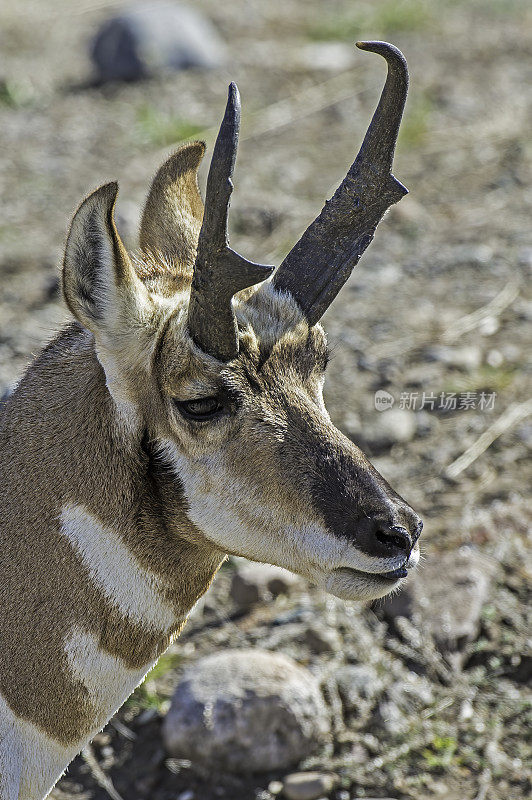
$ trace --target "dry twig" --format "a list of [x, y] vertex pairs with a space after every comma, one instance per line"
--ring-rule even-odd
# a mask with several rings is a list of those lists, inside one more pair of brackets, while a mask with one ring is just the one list
[[491, 782], [491, 772], [490, 768], [485, 768], [481, 774], [480, 781], [479, 790], [474, 800], [485, 800], [488, 789]]
[[91, 746], [87, 745], [82, 751], [81, 755], [88, 766], [93, 777], [97, 783], [109, 796], [113, 800], [124, 800], [115, 788], [109, 776], [104, 773], [97, 760]]
[[447, 467], [445, 473], [448, 478], [454, 479], [463, 471], [473, 463], [478, 457], [486, 451], [493, 442], [516, 424], [525, 419], [528, 415], [532, 414], [532, 400], [517, 404], [513, 404], [493, 423], [481, 435], [467, 450]]
[[373, 348], [369, 344], [368, 351], [371, 356], [377, 358], [388, 358], [413, 351], [434, 341], [441, 341], [447, 344], [452, 344], [458, 340], [466, 333], [478, 328], [490, 318], [496, 318], [519, 296], [520, 286], [518, 280], [511, 280], [504, 287], [490, 302], [467, 315], [457, 320], [440, 334], [436, 334], [428, 337], [425, 331], [390, 341], [377, 344]]
[[465, 316], [453, 323], [452, 327], [447, 328], [443, 333], [441, 337], [444, 342], [449, 344], [454, 342], [460, 338], [464, 333], [471, 331], [477, 328], [488, 319], [497, 317], [516, 299], [519, 294], [520, 288], [519, 281], [515, 280], [511, 280], [505, 286], [490, 302], [470, 314]]

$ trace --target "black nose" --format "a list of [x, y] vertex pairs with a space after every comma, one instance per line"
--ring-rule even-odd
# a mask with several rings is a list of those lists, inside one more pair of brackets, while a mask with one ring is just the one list
[[363, 520], [359, 520], [356, 531], [356, 546], [370, 556], [385, 559], [402, 557], [406, 562], [420, 534], [421, 524], [418, 517], [407, 521], [408, 528], [401, 524], [395, 519], [390, 520], [382, 517], [368, 517]]
[[418, 521], [414, 531], [413, 537], [413, 544], [415, 544], [418, 540], [420, 536], [423, 529], [423, 523], [418, 517]]
[[399, 525], [384, 526], [380, 525], [374, 533], [375, 540], [386, 549], [390, 555], [404, 554], [408, 557], [412, 549], [414, 543], [411, 536], [407, 530]]

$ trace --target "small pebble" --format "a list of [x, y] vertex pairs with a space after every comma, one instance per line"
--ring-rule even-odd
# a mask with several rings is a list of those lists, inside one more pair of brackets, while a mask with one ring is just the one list
[[185, 791], [178, 795], [176, 799], [177, 800], [194, 800], [195, 795], [193, 791], [191, 790], [185, 790]]
[[287, 800], [318, 800], [332, 791], [337, 780], [336, 776], [328, 773], [308, 772], [303, 772], [299, 773], [293, 773], [285, 777], [283, 784], [283, 792]]

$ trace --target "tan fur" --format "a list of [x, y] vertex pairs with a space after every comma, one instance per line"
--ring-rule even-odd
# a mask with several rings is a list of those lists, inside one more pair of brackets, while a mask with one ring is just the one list
[[168, 275], [168, 271], [180, 274], [188, 270], [192, 272], [196, 250], [196, 245], [203, 216], [203, 203], [199, 192], [197, 180], [197, 170], [205, 151], [205, 144], [201, 142], [193, 142], [184, 146], [166, 161], [157, 172], [149, 192], [141, 222], [139, 239], [141, 248], [145, 256], [156, 256], [143, 272], [143, 277], [152, 278], [154, 271], [160, 271], [157, 265], [160, 259], [171, 267], [163, 271]]
[[[148, 196], [141, 226], [141, 253], [131, 259], [120, 241], [113, 218], [117, 184], [104, 185], [83, 202], [74, 218], [66, 244], [63, 277], [65, 300], [78, 321], [63, 330], [30, 367], [0, 415], [0, 608], [0, 723], [10, 727], [5, 763], [16, 763], [21, 776], [19, 800], [36, 800], [48, 791], [59, 770], [115, 710], [119, 687], [102, 685], [103, 676], [124, 673], [124, 699], [181, 628], [193, 604], [205, 592], [227, 552], [290, 568], [341, 596], [372, 599], [387, 593], [395, 584], [381, 575], [401, 565], [400, 556], [375, 556], [359, 547], [357, 525], [382, 517], [412, 528], [418, 520], [406, 503], [393, 492], [360, 451], [333, 426], [323, 405], [322, 386], [327, 355], [325, 336], [319, 324], [310, 328], [292, 297], [277, 293], [269, 282], [242, 292], [233, 300], [240, 333], [240, 354], [225, 364], [198, 349], [187, 331], [187, 311], [193, 262], [203, 210], [195, 176], [205, 145], [194, 143], [181, 149], [159, 170]], [[193, 422], [180, 413], [178, 403], [217, 395], [224, 396], [224, 413], [213, 423]], [[41, 735], [45, 765], [32, 765], [30, 742]], [[118, 564], [126, 551], [128, 568], [140, 577], [124, 585]], [[142, 605], [157, 597], [162, 610], [159, 615]], [[108, 564], [101, 552], [112, 545]], [[152, 620], [168, 620], [159, 630]]]
[[[81, 560], [58, 531], [58, 511], [68, 502], [81, 503], [117, 532], [139, 560], [174, 587], [166, 597], [176, 608], [176, 618], [184, 619], [193, 603], [205, 590], [223, 556], [203, 547], [201, 535], [186, 518], [185, 504], [177, 483], [167, 500], [177, 523], [165, 527], [156, 504], [161, 501], [150, 493], [145, 474], [147, 467], [124, 441], [119, 429], [113, 423], [112, 401], [105, 387], [105, 377], [96, 357], [92, 337], [73, 325], [45, 350], [22, 381], [0, 419], [0, 452], [10, 454], [0, 460], [0, 478], [3, 489], [2, 510], [2, 576], [0, 596], [3, 611], [0, 617], [0, 691], [16, 713], [36, 723], [63, 744], [79, 737], [93, 712], [82, 689], [64, 672], [63, 641], [72, 624], [80, 624], [99, 636], [102, 649], [122, 659], [128, 667], [139, 667], [159, 657], [174, 631], [150, 632], [118, 616], [92, 583]], [[54, 401], [43, 409], [36, 387]], [[31, 658], [27, 649], [32, 646], [38, 650]], [[16, 413], [22, 405], [25, 414]]]

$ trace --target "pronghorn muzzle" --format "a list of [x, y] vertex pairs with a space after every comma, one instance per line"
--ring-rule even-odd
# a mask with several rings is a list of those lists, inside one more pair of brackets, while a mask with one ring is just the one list
[[350, 544], [360, 555], [360, 563], [368, 565], [367, 571], [383, 575], [387, 572], [406, 569], [414, 552], [423, 526], [419, 517], [403, 498], [399, 496], [373, 466], [361, 450], [331, 424], [325, 426], [321, 417], [309, 409], [293, 413], [290, 420], [291, 442], [282, 448], [281, 460], [305, 484], [301, 488], [307, 495], [317, 515], [323, 519], [330, 534]]

